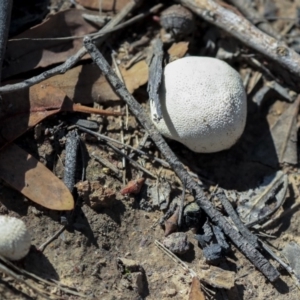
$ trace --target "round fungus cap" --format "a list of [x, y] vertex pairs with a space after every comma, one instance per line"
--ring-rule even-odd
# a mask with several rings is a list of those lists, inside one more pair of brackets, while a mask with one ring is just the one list
[[158, 123], [156, 120], [157, 113], [154, 104], [150, 100], [151, 116], [153, 121], [160, 133], [169, 138], [182, 143], [194, 152], [207, 153], [216, 152], [227, 149], [234, 145], [244, 131], [246, 121], [247, 109], [247, 104], [246, 95], [241, 78], [238, 72], [226, 63], [218, 59], [207, 57], [191, 57], [193, 56], [179, 59], [167, 65], [164, 70], [164, 74], [159, 92], [163, 118]]
[[8, 259], [13, 260], [18, 260], [26, 256], [29, 251], [31, 244], [31, 240], [30, 235], [27, 229], [25, 224], [22, 220], [12, 217], [4, 216], [0, 216], [0, 228], [1, 232], [0, 237], [0, 255]]

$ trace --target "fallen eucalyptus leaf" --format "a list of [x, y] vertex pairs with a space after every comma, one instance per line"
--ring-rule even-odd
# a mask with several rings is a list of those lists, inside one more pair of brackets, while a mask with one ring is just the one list
[[[299, 95], [298, 97], [293, 103], [288, 105], [287, 109], [279, 116], [275, 123], [270, 125], [270, 131], [263, 137], [255, 148], [254, 153], [255, 158], [270, 166], [275, 167], [280, 163], [297, 164], [298, 160], [297, 153], [297, 118], [299, 109], [300, 97]], [[270, 147], [275, 148], [276, 156], [270, 155]]]
[[86, 113], [95, 113], [107, 115], [120, 115], [120, 112], [110, 112], [74, 104], [71, 99], [67, 97], [63, 91], [50, 85], [36, 85], [27, 90], [23, 90], [6, 94], [2, 96], [3, 109], [0, 113], [0, 149], [18, 137], [44, 119], [61, 111], [74, 111]]
[[299, 259], [300, 255], [300, 245], [295, 242], [290, 242], [283, 248], [282, 252], [288, 261], [291, 267], [294, 271], [299, 281], [300, 277], [300, 263]]
[[[55, 64], [65, 62], [65, 60], [76, 53], [82, 46], [82, 39], [75, 38], [70, 40], [56, 40], [55, 38], [75, 36], [83, 36], [95, 32], [98, 28], [93, 26], [82, 17], [85, 12], [84, 10], [72, 9], [64, 10], [52, 15], [42, 23], [29, 29], [13, 38], [12, 40], [8, 41], [5, 59], [6, 63], [2, 71], [3, 78], [7, 78], [17, 74], [29, 71], [39, 67], [46, 67]], [[49, 38], [52, 40], [29, 40], [35, 38]], [[25, 38], [27, 40], [19, 40]]]
[[241, 193], [237, 208], [237, 211], [242, 221], [249, 227], [262, 222], [268, 217], [272, 214], [284, 203], [285, 197], [287, 191], [288, 183], [288, 176], [281, 171], [279, 171], [270, 176], [266, 176], [260, 186], [254, 190], [250, 190], [244, 193]]
[[[89, 104], [95, 102], [100, 103], [111, 100], [120, 100], [119, 96], [115, 93], [110, 85], [97, 66], [93, 64], [89, 64], [76, 67], [61, 75], [57, 75], [44, 81], [43, 84], [49, 84], [63, 90], [70, 99], [72, 99], [74, 103]], [[132, 93], [138, 88], [143, 85], [148, 81], [148, 64], [144, 61], [139, 61], [128, 70], [124, 67], [120, 67], [120, 71], [125, 84], [129, 92]]]
[[74, 207], [74, 203], [73, 196], [63, 182], [59, 179], [48, 169], [41, 163], [25, 151], [13, 144], [11, 144], [1, 150], [0, 159], [0, 178], [2, 179], [13, 188], [19, 191], [26, 197], [44, 207], [55, 210], [72, 210]]

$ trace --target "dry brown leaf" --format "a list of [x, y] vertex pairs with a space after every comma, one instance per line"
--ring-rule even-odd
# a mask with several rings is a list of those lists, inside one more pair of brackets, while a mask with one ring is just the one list
[[195, 275], [192, 280], [192, 282], [191, 286], [188, 300], [205, 300], [205, 296], [201, 289], [201, 285], [199, 280]]
[[[69, 40], [36, 41], [32, 40], [8, 41], [5, 59], [7, 63], [3, 69], [2, 72], [3, 79], [21, 73], [32, 70], [39, 67], [45, 67], [54, 64], [63, 62], [72, 55], [76, 53], [82, 46], [82, 39], [75, 39]], [[41, 24], [34, 27], [14, 37], [13, 39], [30, 38], [53, 38], [75, 36], [82, 36], [96, 31], [98, 29], [83, 19], [82, 14], [86, 13], [83, 10], [71, 9], [56, 13], [55, 15], [50, 15], [48, 19]]]
[[114, 11], [118, 12], [119, 11], [126, 5], [130, 2], [132, 1], [130, 0], [114, 0], [116, 1], [108, 0], [101, 0], [103, 1], [95, 0], [77, 0], [76, 2], [81, 5], [87, 8], [92, 9], [99, 10], [99, 3], [101, 3], [101, 7], [102, 11]]
[[[87, 104], [95, 102], [101, 103], [110, 100], [120, 100], [119, 96], [115, 93], [96, 65], [83, 65], [72, 69], [62, 75], [58, 75], [48, 79], [43, 82], [45, 84], [50, 84], [63, 90], [71, 100], [76, 103]], [[123, 67], [119, 68], [126, 86], [129, 92], [132, 93], [138, 88], [143, 85], [148, 81], [148, 64], [144, 61], [140, 61], [127, 70]]]
[[36, 85], [27, 90], [23, 90], [3, 95], [2, 104], [3, 109], [0, 113], [0, 149], [12, 141], [44, 119], [49, 116], [57, 113], [60, 111], [77, 111], [87, 113], [95, 113], [107, 115], [120, 115], [120, 112], [110, 112], [74, 104], [66, 95], [63, 91], [50, 85]]
[[171, 47], [168, 49], [168, 53], [170, 57], [170, 61], [171, 61], [184, 57], [188, 50], [189, 44], [189, 42], [181, 42], [177, 43], [173, 43]]
[[270, 118], [269, 123], [270, 128], [268, 132], [261, 138], [254, 149], [254, 158], [260, 161], [269, 166], [276, 167], [280, 163], [297, 164], [298, 160], [297, 153], [297, 117], [299, 109], [300, 99], [299, 95], [298, 98], [291, 104], [282, 103], [282, 101], [277, 101], [273, 106], [273, 110], [276, 110], [276, 105], [278, 102], [278, 106], [283, 106], [284, 110], [279, 117], [274, 113], [275, 117]]
[[165, 237], [166, 237], [172, 233], [176, 231], [177, 231], [178, 227], [179, 210], [179, 206], [174, 213], [169, 219], [165, 221]]
[[2, 179], [12, 187], [20, 192], [25, 196], [35, 202], [47, 208], [55, 210], [72, 210], [74, 207], [74, 203], [73, 196], [63, 182], [57, 178], [54, 174], [41, 163], [25, 151], [13, 144], [12, 144], [2, 149], [0, 157], [0, 178]]

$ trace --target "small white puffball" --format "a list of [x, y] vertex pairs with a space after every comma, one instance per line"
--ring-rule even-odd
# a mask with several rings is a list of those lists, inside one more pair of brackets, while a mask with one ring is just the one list
[[21, 220], [13, 217], [4, 216], [0, 216], [0, 255], [10, 260], [18, 260], [24, 257], [28, 254], [31, 244], [31, 240], [29, 232], [26, 227], [25, 223]]
[[150, 100], [151, 115], [153, 122], [162, 135], [182, 143], [194, 152], [207, 153], [216, 152], [227, 149], [234, 145], [244, 131], [246, 121], [247, 109], [247, 102], [246, 95], [241, 78], [238, 72], [226, 63], [218, 59], [206, 57], [185, 57], [172, 62], [165, 67], [161, 86], [159, 92], [163, 118], [157, 124], [156, 117], [157, 113], [154, 104]]

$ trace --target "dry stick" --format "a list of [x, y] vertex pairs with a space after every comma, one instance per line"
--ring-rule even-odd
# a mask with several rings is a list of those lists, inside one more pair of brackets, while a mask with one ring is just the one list
[[240, 250], [271, 282], [275, 281], [279, 276], [278, 272], [260, 252], [256, 249], [243, 237], [235, 230], [222, 214], [215, 209], [213, 205], [209, 202], [200, 186], [196, 183], [184, 168], [184, 167], [170, 148], [140, 105], [128, 91], [124, 85], [113, 71], [103, 56], [92, 42], [90, 38], [84, 38], [84, 44], [94, 61], [98, 66], [112, 86], [117, 94], [125, 101], [132, 112], [144, 127], [154, 142], [165, 158], [182, 182], [186, 182], [186, 186], [193, 195], [197, 203], [211, 219], [213, 223], [217, 224]]
[[251, 2], [242, 0], [227, 0], [236, 7], [237, 7], [240, 12], [255, 25], [261, 30], [271, 36], [279, 40], [281, 39], [281, 35], [270, 25], [266, 19], [262, 16], [251, 6], [252, 4]]
[[224, 8], [212, 0], [179, 0], [179, 2], [190, 9], [199, 16], [208, 22], [224, 30], [248, 46], [252, 48], [276, 62], [296, 76], [300, 79], [300, 56], [291, 48], [287, 47], [285, 43], [277, 40], [269, 36], [258, 29], [242, 16], [236, 14], [229, 10]]
[[47, 296], [51, 294], [48, 292], [44, 291], [28, 282], [22, 278], [22, 276], [16, 273], [3, 264], [1, 262], [0, 264], [0, 272], [1, 272], [11, 277], [17, 281], [25, 285], [42, 297], [44, 298], [42, 299], [50, 299], [48, 300], [54, 299]]
[[115, 175], [119, 178], [117, 179], [122, 179], [122, 176], [119, 169], [111, 163], [106, 159], [100, 156], [95, 155], [94, 152], [91, 154], [91, 158], [92, 157], [98, 161], [106, 167], [110, 169], [111, 171], [115, 173]]
[[[41, 74], [25, 80], [19, 83], [14, 84], [10, 84], [0, 87], [0, 93], [6, 93], [18, 90], [27, 88], [45, 80], [59, 74], [63, 74], [73, 67], [77, 62], [79, 62], [82, 57], [87, 54], [86, 48], [82, 47], [76, 54], [70, 57], [62, 64], [56, 67], [46, 71]], [[116, 26], [135, 8], [143, 1], [141, 0], [136, 0], [130, 2], [104, 27], [98, 33], [106, 32]], [[96, 42], [99, 47], [106, 39], [107, 35], [98, 38]]]
[[11, 13], [12, 5], [12, 1], [10, 0], [0, 0], [0, 84], [1, 82], [2, 63], [3, 61], [6, 49], [6, 46], [9, 28], [10, 22]]
[[[170, 168], [170, 165], [165, 161], [154, 156], [150, 155], [139, 148], [135, 148], [130, 145], [126, 144], [123, 143], [119, 141], [109, 137], [93, 131], [79, 125], [76, 125], [76, 127], [85, 132], [97, 137], [101, 140], [111, 142], [122, 145], [123, 147], [128, 148], [138, 153], [147, 157], [148, 158], [158, 162], [164, 166]], [[131, 154], [130, 156], [129, 154], [129, 158], [132, 158]]]
[[24, 269], [20, 268], [5, 258], [1, 256], [0, 255], [0, 260], [13, 270], [17, 272], [18, 272], [24, 276], [27, 276], [36, 281], [39, 282], [43, 283], [49, 286], [56, 287], [62, 291], [66, 292], [67, 293], [85, 298], [88, 297], [83, 294], [77, 292], [69, 288], [68, 286], [62, 287], [61, 284], [55, 283], [52, 282], [44, 279]]
[[258, 238], [248, 229], [240, 219], [238, 215], [227, 198], [225, 194], [222, 192], [221, 193], [217, 193], [217, 197], [221, 202], [224, 208], [228, 215], [236, 226], [239, 231], [255, 248], [259, 248], [258, 242]]

